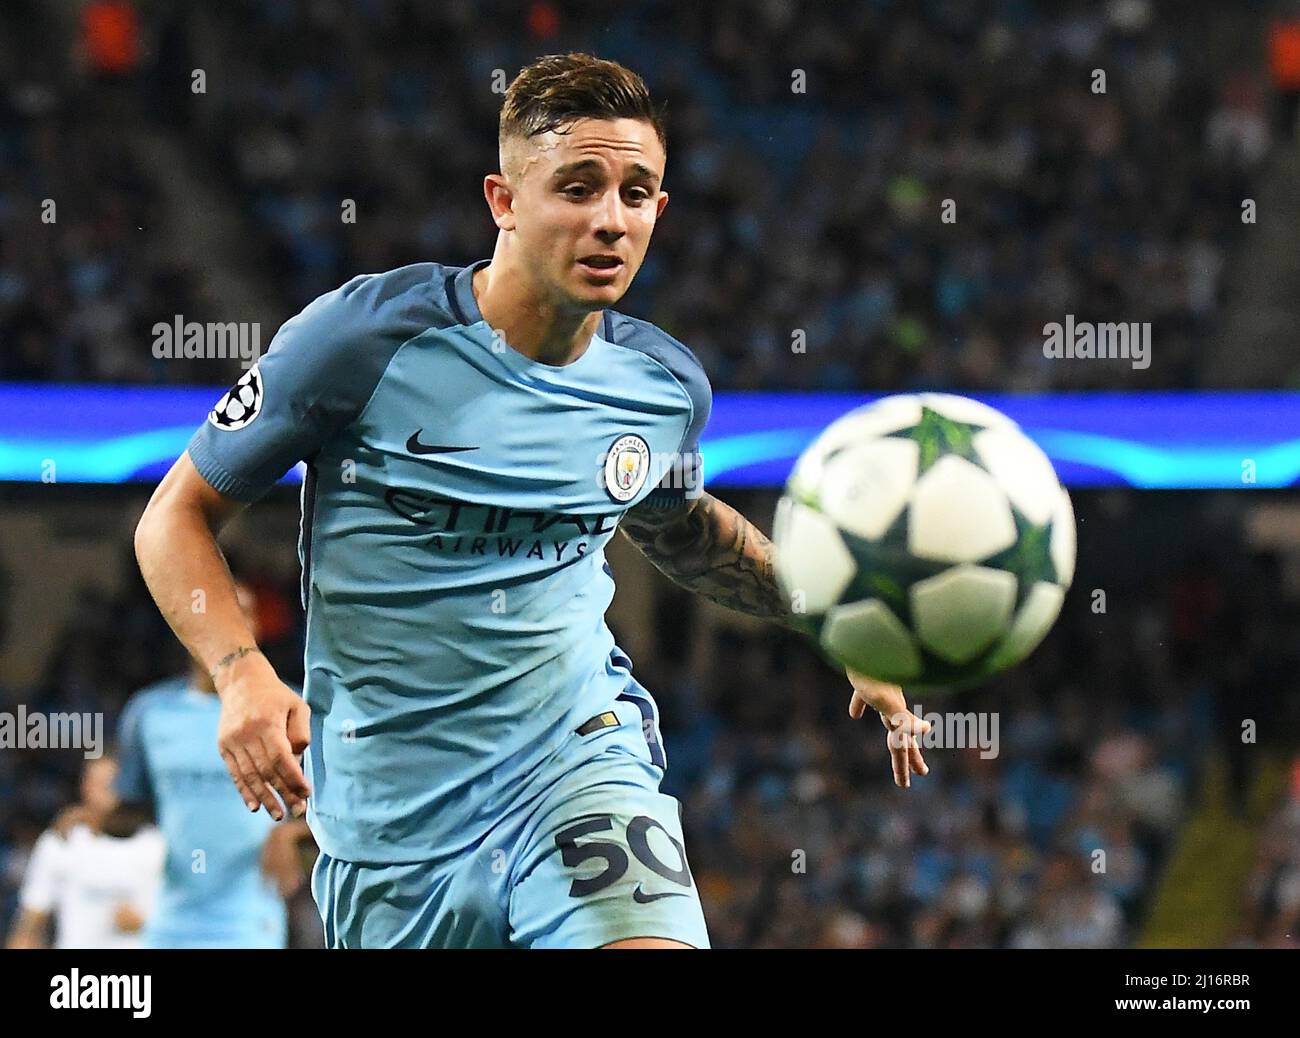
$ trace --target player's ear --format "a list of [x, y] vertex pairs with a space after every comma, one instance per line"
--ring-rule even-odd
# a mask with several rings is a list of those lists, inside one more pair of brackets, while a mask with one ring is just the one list
[[660, 218], [664, 209], [668, 203], [669, 196], [667, 192], [661, 191], [657, 200], [656, 221]]
[[495, 224], [502, 230], [514, 230], [515, 218], [513, 211], [513, 191], [506, 177], [498, 173], [485, 175], [484, 184], [484, 193]]

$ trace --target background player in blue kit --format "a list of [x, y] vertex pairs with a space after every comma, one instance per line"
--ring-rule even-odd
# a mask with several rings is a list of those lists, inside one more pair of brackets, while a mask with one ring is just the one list
[[[304, 804], [321, 852], [312, 882], [330, 946], [705, 947], [708, 932], [684, 851], [679, 804], [658, 790], [666, 764], [655, 704], [603, 621], [614, 587], [603, 549], [618, 528], [675, 581], [730, 608], [785, 622], [768, 539], [733, 509], [700, 490], [699, 438], [710, 413], [710, 385], [693, 353], [654, 325], [612, 311], [637, 272], [668, 196], [661, 188], [667, 148], [661, 120], [640, 78], [621, 66], [581, 54], [539, 59], [512, 82], [500, 116], [500, 172], [485, 177], [484, 192], [499, 235], [492, 258], [459, 269], [428, 262], [355, 278], [284, 324], [266, 356], [223, 397], [154, 495], [137, 529], [136, 552], [149, 588], [178, 637], [211, 674], [223, 701], [219, 741], [230, 775], [252, 811], [263, 805], [276, 819]], [[300, 553], [307, 632], [303, 699], [279, 681], [248, 632], [213, 534], [299, 460], [306, 461]], [[852, 716], [874, 707], [890, 732], [897, 784], [926, 769], [915, 739], [928, 725], [906, 711], [901, 689], [853, 676]], [[207, 591], [206, 615], [188, 611], [194, 588]]]
[[[137, 692], [126, 706], [118, 730], [120, 767], [114, 787], [119, 801], [112, 813], [117, 826], [128, 827], [145, 816], [155, 816], [166, 843], [166, 855], [156, 907], [147, 922], [143, 936], [146, 947], [285, 948], [287, 941], [287, 915], [284, 900], [302, 883], [297, 843], [309, 835], [299, 818], [278, 824], [264, 814], [247, 812], [232, 789], [215, 744], [221, 706], [209, 675], [196, 666], [190, 674], [156, 683]], [[236, 597], [245, 616], [253, 623], [253, 594], [247, 587], [237, 584]]]

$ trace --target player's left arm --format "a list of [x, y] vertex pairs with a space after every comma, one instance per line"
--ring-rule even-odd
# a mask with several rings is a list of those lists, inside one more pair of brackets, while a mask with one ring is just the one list
[[102, 821], [102, 829], [108, 835], [119, 838], [129, 837], [154, 820], [156, 812], [153, 781], [150, 773], [143, 728], [145, 715], [151, 701], [147, 695], [137, 695], [128, 702], [118, 722], [116, 758], [118, 762], [118, 771], [113, 784], [114, 804]]
[[727, 608], [794, 627], [794, 620], [777, 583], [774, 568], [774, 547], [772, 541], [735, 509], [704, 491], [697, 496], [684, 499], [680, 506], [665, 510], [646, 503], [632, 508], [620, 521], [620, 529], [659, 570], [678, 584]]
[[[676, 583], [728, 608], [795, 628], [796, 624], [775, 577], [773, 542], [738, 511], [705, 491], [683, 499], [678, 506], [665, 509], [646, 502], [630, 509], [620, 522], [620, 529], [657, 568]], [[930, 729], [929, 723], [908, 711], [902, 688], [847, 671], [853, 690], [848, 712], [853, 719], [860, 719], [869, 707], [877, 711], [887, 731], [895, 783], [902, 788], [910, 786], [910, 773], [928, 774], [918, 738]]]

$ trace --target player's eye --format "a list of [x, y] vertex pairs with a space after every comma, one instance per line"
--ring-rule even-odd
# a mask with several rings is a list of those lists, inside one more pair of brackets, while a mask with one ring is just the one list
[[649, 192], [645, 189], [640, 187], [635, 187], [628, 190], [627, 194], [629, 201], [636, 204], [649, 200], [651, 196]]
[[562, 189], [562, 193], [567, 197], [574, 199], [578, 199], [585, 198], [590, 192], [589, 186], [582, 184], [571, 184]]

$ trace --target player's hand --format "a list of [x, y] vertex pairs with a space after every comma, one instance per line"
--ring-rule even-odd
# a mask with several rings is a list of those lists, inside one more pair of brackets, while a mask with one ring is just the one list
[[892, 763], [895, 784], [901, 788], [910, 788], [910, 774], [928, 775], [928, 768], [922, 756], [919, 738], [930, 730], [931, 724], [909, 711], [900, 686], [877, 681], [850, 670], [845, 671], [853, 687], [849, 708], [850, 717], [856, 720], [864, 716], [868, 708], [877, 711], [884, 726], [888, 732], [887, 741]]
[[89, 808], [84, 805], [76, 804], [65, 809], [55, 818], [50, 827], [61, 837], [65, 839], [69, 836], [73, 829], [82, 824], [90, 825], [91, 815]]
[[[304, 814], [310, 790], [299, 760], [309, 744], [309, 708], [300, 696], [279, 680], [269, 662], [259, 653], [251, 653], [218, 672], [218, 691], [222, 702], [217, 744], [239, 793], [251, 812], [263, 805], [276, 821], [284, 820], [286, 808], [296, 816]], [[277, 792], [285, 807], [276, 798]]]
[[298, 892], [304, 881], [302, 861], [299, 851], [299, 842], [308, 831], [304, 822], [296, 820], [272, 829], [263, 845], [261, 855], [261, 868], [263, 873], [275, 882], [282, 898], [288, 899]]
[[144, 926], [145, 919], [131, 904], [123, 902], [116, 905], [113, 914], [113, 925], [118, 932], [131, 934], [138, 933]]

